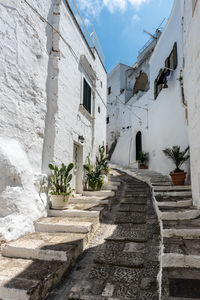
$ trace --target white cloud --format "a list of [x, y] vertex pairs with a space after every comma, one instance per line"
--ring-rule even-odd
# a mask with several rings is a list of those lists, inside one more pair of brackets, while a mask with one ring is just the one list
[[136, 14], [134, 14], [132, 18], [132, 21], [135, 22], [140, 22], [141, 20], [141, 18]]
[[119, 11], [124, 12], [126, 10], [127, 6], [127, 0], [103, 0], [104, 6], [112, 13], [116, 12], [114, 11], [117, 10], [121, 10]]
[[149, 2], [151, 0], [76, 0], [79, 8], [82, 13], [84, 13], [87, 18], [91, 17], [95, 17], [99, 15], [103, 8], [107, 8], [111, 14], [112, 13], [113, 13], [118, 10], [118, 11], [125, 12], [128, 7], [128, 6], [132, 6], [133, 8], [138, 10], [142, 4]]

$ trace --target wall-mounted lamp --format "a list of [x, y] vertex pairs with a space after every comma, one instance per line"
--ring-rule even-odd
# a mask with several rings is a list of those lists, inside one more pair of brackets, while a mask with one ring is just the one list
[[78, 137], [78, 141], [83, 144], [85, 140], [85, 138], [84, 137], [79, 135]]

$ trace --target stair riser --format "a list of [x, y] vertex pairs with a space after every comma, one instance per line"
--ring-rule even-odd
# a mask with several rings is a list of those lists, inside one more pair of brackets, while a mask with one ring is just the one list
[[194, 219], [198, 217], [199, 217], [200, 213], [199, 211], [193, 210], [195, 211], [179, 212], [160, 212], [160, 213], [161, 220], [187, 220]]
[[80, 245], [76, 247], [74, 247], [71, 251], [67, 253], [64, 251], [43, 250], [41, 249], [26, 249], [14, 247], [8, 247], [2, 251], [3, 256], [10, 257], [20, 258], [29, 259], [36, 259], [40, 260], [51, 261], [53, 260], [66, 262], [70, 260], [70, 261], [76, 259], [80, 254], [87, 244], [85, 242], [85, 245]]
[[170, 238], [179, 237], [188, 238], [186, 239], [200, 238], [200, 229], [192, 229], [194, 230], [190, 229], [164, 229], [163, 232], [163, 237]]
[[64, 225], [52, 224], [48, 224], [36, 223], [35, 226], [36, 231], [39, 232], [57, 232], [80, 233], [84, 233], [86, 234], [92, 230], [90, 229], [92, 229], [90, 225], [86, 226], [72, 225]]
[[49, 210], [48, 215], [54, 217], [72, 217], [76, 218], [83, 217], [97, 218], [98, 220], [100, 213], [97, 211], [87, 211], [71, 210], [55, 210], [51, 209], [53, 210]]
[[200, 269], [200, 256], [194, 255], [185, 255], [173, 253], [169, 253], [171, 254], [163, 254], [162, 257], [162, 267], [165, 268], [193, 268]]
[[191, 200], [184, 200], [186, 201], [168, 202], [157, 202], [157, 205], [160, 207], [179, 208], [184, 208], [191, 207], [193, 203], [193, 201]]
[[113, 197], [115, 196], [115, 192], [111, 191], [110, 192], [104, 191], [84, 191], [83, 194], [85, 196], [95, 196], [99, 197], [97, 196], [102, 197]]

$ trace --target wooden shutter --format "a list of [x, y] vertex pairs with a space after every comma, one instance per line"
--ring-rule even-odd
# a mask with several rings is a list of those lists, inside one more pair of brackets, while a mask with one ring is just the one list
[[177, 49], [177, 44], [175, 41], [173, 48], [173, 69], [175, 70], [176, 69], [178, 64]]
[[85, 79], [84, 78], [83, 94], [83, 105], [87, 111], [91, 114], [91, 88]]

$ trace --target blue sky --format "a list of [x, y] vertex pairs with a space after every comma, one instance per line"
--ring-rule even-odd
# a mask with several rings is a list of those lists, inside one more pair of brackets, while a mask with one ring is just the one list
[[172, 8], [173, 4], [173, 0], [76, 0], [78, 6], [82, 16], [90, 31], [92, 31], [92, 26], [94, 26], [103, 50], [106, 60], [105, 65], [108, 73], [120, 62], [131, 65], [136, 61], [139, 49], [143, 46], [150, 37], [142, 31], [145, 29], [153, 34], [165, 17], [165, 24]]

